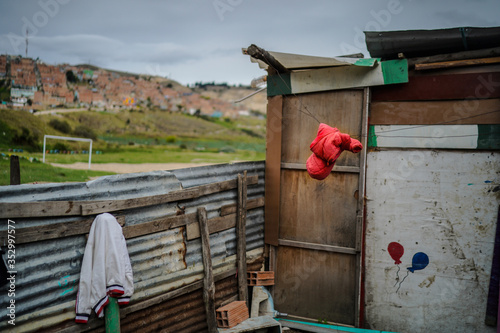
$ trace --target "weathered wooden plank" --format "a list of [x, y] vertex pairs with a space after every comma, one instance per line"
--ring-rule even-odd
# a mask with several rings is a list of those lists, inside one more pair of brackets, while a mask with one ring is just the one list
[[482, 58], [470, 59], [458, 60], [435, 62], [427, 63], [415, 64], [415, 70], [422, 70], [439, 69], [459, 67], [469, 66], [473, 66], [491, 64], [500, 63], [500, 57], [493, 57], [489, 58]]
[[288, 246], [297, 248], [301, 248], [313, 250], [323, 251], [337, 253], [356, 254], [359, 252], [355, 248], [351, 248], [322, 244], [313, 243], [297, 241], [287, 240], [283, 239], [279, 239], [279, 246]]
[[[176, 191], [163, 195], [152, 196], [140, 198], [132, 198], [132, 199], [104, 201], [95, 203], [82, 204], [82, 215], [88, 215], [125, 209], [135, 208], [159, 204], [176, 201], [180, 201], [195, 198], [206, 195], [233, 189], [237, 188], [237, 179], [208, 184]], [[252, 184], [256, 184], [259, 176], [252, 176]]]
[[[261, 207], [263, 207], [265, 203], [265, 197], [260, 197], [255, 199], [251, 199], [247, 201], [247, 211], [253, 209]], [[229, 204], [231, 205], [226, 205], [221, 207], [220, 214], [221, 216], [225, 216], [227, 215], [236, 213], [237, 209], [237, 204]]]
[[[16, 229], [16, 244], [22, 244], [71, 236], [81, 235], [89, 233], [92, 224], [94, 220], [94, 217], [83, 220], [59, 223], [39, 226]], [[0, 244], [4, 244], [7, 240], [7, 231], [0, 231]], [[122, 227], [125, 223], [125, 216], [117, 216], [116, 219]]]
[[[218, 217], [214, 218], [208, 220], [208, 226], [210, 234], [236, 227], [236, 214], [231, 214], [222, 217]], [[198, 223], [188, 223], [186, 229], [186, 236], [187, 240], [192, 240], [200, 237], [200, 232]]]
[[246, 223], [247, 201], [247, 171], [244, 171], [244, 175], [238, 174], [238, 202], [236, 231], [237, 239], [237, 257], [238, 279], [238, 292], [239, 300], [247, 302], [247, 308], [248, 306], [248, 289], [247, 282], [246, 259]]
[[[304, 164], [312, 153], [309, 148], [312, 141], [316, 138], [320, 122], [339, 129], [342, 133], [346, 133], [355, 138], [359, 139], [361, 135], [361, 112], [363, 100], [363, 90], [347, 90], [343, 91], [322, 92], [314, 93], [301, 96], [292, 96], [284, 98], [282, 120], [283, 127], [281, 145], [281, 163], [295, 163]], [[359, 166], [359, 154], [354, 154], [348, 151], [342, 153], [340, 157], [336, 160], [336, 167], [345, 166]]]
[[478, 141], [480, 137], [479, 130], [479, 125], [427, 125], [423, 126], [399, 125], [375, 125], [371, 127], [371, 144], [383, 148], [413, 148], [436, 149], [478, 149]]
[[275, 307], [288, 314], [317, 320], [319, 318], [332, 322], [341, 323], [347, 325], [355, 325], [354, 313], [357, 302], [355, 297], [356, 279], [356, 256], [351, 254], [337, 253], [284, 246], [278, 246], [277, 251], [277, 268], [275, 272], [274, 299]]
[[380, 62], [380, 66], [369, 67], [359, 66], [342, 66], [294, 71], [288, 74], [268, 75], [268, 96], [298, 94], [323, 91], [339, 90], [357, 88], [379, 85], [408, 82], [407, 59], [397, 59]]
[[47, 201], [45, 202], [22, 202], [18, 203], [2, 202], [0, 204], [0, 218], [14, 218], [35, 217], [68, 216], [81, 214], [81, 201]]
[[283, 96], [268, 97], [267, 116], [267, 141], [265, 172], [265, 215], [265, 243], [278, 246], [279, 221], [280, 183], [281, 152], [282, 118]]
[[11, 155], [10, 158], [10, 185], [17, 185], [21, 184], [20, 167], [19, 161], [19, 157], [16, 155]]
[[441, 75], [428, 75], [410, 76], [408, 83], [388, 86], [380, 86], [372, 88], [372, 102], [381, 101], [407, 101], [440, 100], [480, 99], [500, 98], [500, 89], [498, 89], [498, 82], [500, 82], [500, 72], [495, 72], [470, 73]]
[[322, 181], [318, 181], [310, 177], [307, 172], [299, 170], [282, 170], [282, 183], [281, 214], [279, 233], [281, 239], [354, 248], [356, 237], [357, 199], [355, 195], [359, 187], [358, 174], [352, 173], [338, 173], [332, 174]]
[[208, 330], [211, 333], [217, 333], [217, 326], [215, 306], [215, 284], [213, 274], [211, 253], [209, 239], [209, 234], [206, 210], [204, 207], [199, 207], [197, 211], [202, 247], [202, 257], [204, 269], [203, 290], [203, 297], [205, 305], [206, 318], [207, 322]]
[[176, 216], [172, 216], [161, 218], [156, 220], [135, 225], [127, 226], [123, 228], [123, 233], [126, 239], [137, 237], [149, 234], [167, 230], [169, 229], [187, 225], [187, 224], [197, 222], [197, 213], [192, 213], [188, 214]]
[[[306, 164], [304, 163], [286, 163], [285, 162], [281, 163], [281, 169], [300, 170], [307, 170]], [[344, 166], [335, 165], [332, 171], [333, 172], [345, 172], [358, 173], [360, 172], [360, 168], [358, 167]]]
[[[13, 203], [9, 202], [0, 202], [0, 218], [44, 217], [66, 216], [79, 215], [93, 215], [106, 212], [110, 212], [177, 201], [181, 201], [219, 192], [237, 188], [237, 179], [203, 185], [186, 189], [171, 192], [163, 195], [159, 195], [137, 198], [118, 200], [86, 201], [46, 201]], [[258, 175], [248, 176], [248, 185], [253, 185], [258, 183]]]
[[500, 99], [486, 99], [484, 100], [461, 100], [439, 101], [422, 101], [400, 102], [396, 101], [388, 102], [375, 102], [371, 103], [370, 112], [370, 125], [435, 125], [439, 124], [454, 125], [477, 124], [500, 124]]
[[408, 59], [408, 65], [411, 67], [417, 64], [429, 63], [434, 62], [438, 62], [470, 59], [491, 57], [500, 56], [500, 47], [494, 47], [496, 48], [491, 48], [475, 50], [471, 50], [451, 53], [446, 54], [442, 54], [424, 57], [419, 57]]
[[81, 214], [84, 215], [91, 215], [125, 209], [129, 209], [160, 204], [170, 202], [190, 199], [200, 196], [197, 188], [191, 188], [190, 189], [173, 191], [167, 194], [137, 198], [118, 200], [114, 200], [98, 201], [86, 203], [82, 203]]

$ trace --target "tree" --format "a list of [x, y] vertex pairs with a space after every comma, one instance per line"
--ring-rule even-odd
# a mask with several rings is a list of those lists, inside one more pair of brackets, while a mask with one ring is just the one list
[[66, 80], [69, 82], [74, 83], [78, 82], [78, 78], [74, 73], [72, 70], [70, 70], [66, 72]]

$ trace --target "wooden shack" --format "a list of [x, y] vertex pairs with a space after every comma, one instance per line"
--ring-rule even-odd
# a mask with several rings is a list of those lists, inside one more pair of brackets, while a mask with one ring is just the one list
[[[488, 331], [485, 320], [499, 200], [500, 140], [500, 87], [499, 46], [482, 43], [486, 35], [497, 34], [497, 45], [499, 28], [474, 31], [469, 28], [468, 36], [460, 29], [367, 34], [369, 49], [380, 51], [412, 36], [416, 42], [386, 53], [382, 52], [370, 58], [337, 57], [333, 58], [304, 56], [267, 51], [253, 45], [244, 51], [268, 73], [267, 151], [265, 189], [265, 241], [268, 245], [271, 269], [275, 271], [274, 301], [277, 310], [297, 320], [326, 322], [398, 332]], [[359, 155], [344, 151], [327, 179], [319, 181], [308, 176], [305, 163], [310, 154], [309, 145], [315, 137], [320, 123], [325, 123], [361, 141], [365, 147]], [[455, 46], [457, 37], [468, 42], [466, 51]], [[392, 248], [396, 243], [400, 253]]]

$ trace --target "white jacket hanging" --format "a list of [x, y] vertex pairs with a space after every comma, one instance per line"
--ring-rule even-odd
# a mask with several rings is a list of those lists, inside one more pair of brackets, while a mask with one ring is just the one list
[[104, 307], [109, 303], [108, 296], [115, 297], [120, 305], [127, 304], [134, 291], [133, 280], [133, 274], [127, 249], [125, 239], [123, 235], [121, 227], [114, 216], [108, 213], [104, 213], [97, 216], [92, 224], [85, 250], [81, 269], [79, 286], [76, 303], [76, 316], [75, 321], [78, 323], [86, 323], [93, 309], [98, 317], [102, 317]]

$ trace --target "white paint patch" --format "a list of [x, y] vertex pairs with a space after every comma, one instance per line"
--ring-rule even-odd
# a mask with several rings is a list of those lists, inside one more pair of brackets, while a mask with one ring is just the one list
[[292, 93], [317, 92], [317, 91], [336, 90], [350, 88], [383, 85], [385, 80], [380, 66], [372, 67], [350, 66], [335, 67], [318, 69], [303, 71], [296, 71], [291, 73], [291, 85]]
[[448, 149], [476, 149], [478, 137], [478, 125], [416, 125], [412, 126], [404, 125], [376, 125], [374, 128], [378, 147], [413, 148], [424, 148], [433, 149], [437, 148]]
[[[484, 325], [498, 209], [500, 202], [498, 187], [500, 182], [500, 153], [484, 152], [409, 150], [368, 152], [366, 190], [367, 202], [366, 247], [366, 299], [366, 319], [371, 328], [399, 332], [425, 333], [460, 332], [496, 332], [495, 328]], [[425, 253], [430, 260], [427, 266], [412, 273], [407, 270], [413, 265], [413, 256], [419, 252]], [[390, 242], [398, 242], [405, 249], [398, 268], [388, 250]], [[399, 283], [407, 275], [405, 279], [398, 290]]]

